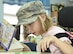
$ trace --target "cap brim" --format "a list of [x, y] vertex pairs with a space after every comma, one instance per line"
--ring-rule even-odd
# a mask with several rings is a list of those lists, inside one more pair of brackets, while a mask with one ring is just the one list
[[36, 21], [38, 17], [39, 16], [35, 16], [28, 18], [19, 20], [17, 25], [24, 25], [29, 24]]

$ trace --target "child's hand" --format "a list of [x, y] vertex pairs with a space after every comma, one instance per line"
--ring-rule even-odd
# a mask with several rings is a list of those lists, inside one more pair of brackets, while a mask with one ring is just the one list
[[44, 52], [46, 50], [48, 49], [46, 48], [49, 48], [50, 43], [54, 42], [55, 38], [54, 36], [50, 36], [48, 37], [49, 36], [45, 37], [38, 43], [38, 48]]

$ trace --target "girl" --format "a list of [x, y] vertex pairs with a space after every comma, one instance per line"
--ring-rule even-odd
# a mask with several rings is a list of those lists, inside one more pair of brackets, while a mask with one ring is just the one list
[[[53, 35], [56, 36], [61, 40], [66, 42], [70, 44], [71, 42], [68, 38], [69, 35], [66, 33], [66, 31], [61, 28], [57, 26], [53, 26], [53, 24], [51, 18], [47, 16], [46, 12], [41, 1], [34, 1], [27, 3], [22, 6], [18, 11], [16, 15], [17, 15], [18, 21], [18, 25], [19, 25], [23, 24], [26, 29], [26, 32], [29, 33], [36, 35], [36, 36], [41, 35], [42, 37], [43, 38], [47, 36], [49, 37]], [[49, 47], [50, 51], [55, 54], [62, 54], [62, 53], [58, 47], [56, 47], [52, 42]], [[42, 46], [45, 47], [45, 46], [46, 45]], [[48, 47], [44, 48], [47, 49], [47, 48]]]

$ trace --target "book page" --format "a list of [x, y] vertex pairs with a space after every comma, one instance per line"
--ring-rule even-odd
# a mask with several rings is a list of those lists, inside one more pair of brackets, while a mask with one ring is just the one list
[[2, 27], [3, 29], [2, 39], [1, 43], [7, 48], [8, 48], [11, 42], [11, 40], [13, 37], [13, 35], [15, 28], [11, 25], [5, 20], [3, 19]]
[[15, 50], [19, 51], [24, 48], [20, 42], [14, 38], [13, 39], [11, 45], [9, 49], [9, 51], [15, 51]]

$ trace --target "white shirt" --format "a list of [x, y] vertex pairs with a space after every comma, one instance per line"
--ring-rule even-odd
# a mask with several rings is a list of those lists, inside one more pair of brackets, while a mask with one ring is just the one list
[[[44, 37], [49, 35], [49, 36], [58, 34], [59, 33], [65, 33], [67, 32], [63, 29], [57, 26], [53, 26], [49, 29], [47, 30], [49, 31], [41, 35]], [[49, 50], [50, 48], [51, 53], [56, 54], [62, 54], [62, 53], [54, 44], [50, 44]], [[70, 45], [71, 43], [71, 41], [66, 37], [60, 37], [62, 38], [58, 38], [62, 41], [69, 41]]]

